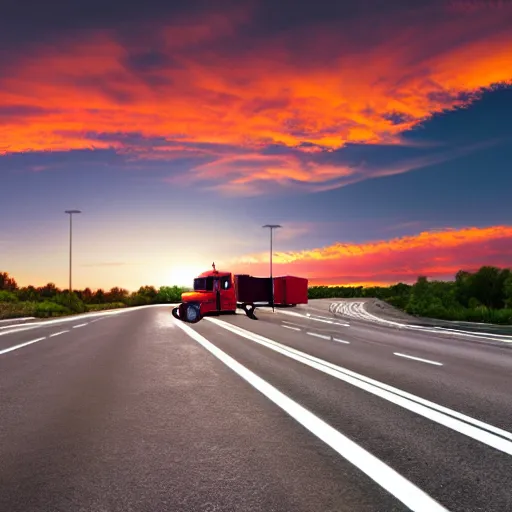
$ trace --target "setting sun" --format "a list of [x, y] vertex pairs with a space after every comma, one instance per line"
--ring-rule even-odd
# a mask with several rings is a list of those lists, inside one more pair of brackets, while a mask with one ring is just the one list
[[180, 265], [172, 268], [168, 274], [167, 281], [171, 287], [175, 285], [179, 286], [192, 287], [194, 278], [198, 276], [201, 273], [209, 269], [201, 267], [197, 265]]

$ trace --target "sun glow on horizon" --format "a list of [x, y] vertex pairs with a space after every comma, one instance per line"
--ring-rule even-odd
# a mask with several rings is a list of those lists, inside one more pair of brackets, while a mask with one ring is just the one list
[[190, 265], [180, 265], [172, 267], [170, 271], [168, 272], [166, 281], [168, 286], [177, 286], [192, 287], [194, 278], [206, 270], [208, 270], [204, 265], [192, 264]]

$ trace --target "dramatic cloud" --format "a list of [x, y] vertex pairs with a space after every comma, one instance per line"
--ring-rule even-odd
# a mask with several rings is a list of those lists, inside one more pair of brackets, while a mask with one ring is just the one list
[[[494, 265], [502, 267], [512, 267], [512, 226], [494, 226], [485, 228], [445, 229], [437, 231], [425, 232], [412, 236], [359, 244], [336, 244], [326, 247], [296, 252], [275, 253], [274, 258], [275, 273], [307, 276], [313, 284], [358, 284], [412, 282], [421, 274], [432, 278], [452, 278], [459, 269], [474, 270], [483, 265]], [[268, 254], [263, 253], [246, 257], [230, 263], [236, 267], [236, 271], [264, 275], [268, 272]]]
[[[466, 154], [471, 148], [459, 148], [380, 167], [364, 164], [349, 164], [334, 156], [348, 144], [402, 146], [402, 134], [440, 112], [469, 105], [487, 88], [512, 79], [512, 3], [499, 9], [463, 9], [448, 2], [418, 2], [413, 9], [401, 0], [384, 10], [367, 10], [371, 3], [362, 2], [361, 7], [331, 8], [319, 1], [314, 10], [303, 8], [275, 11], [265, 1], [198, 15], [191, 9], [164, 9], [158, 23], [154, 19], [162, 6], [151, 2], [140, 24], [101, 19], [96, 25], [89, 15], [75, 22], [80, 31], [65, 30], [58, 17], [46, 17], [60, 29], [54, 37], [47, 30], [39, 45], [20, 46], [18, 59], [0, 55], [0, 119], [0, 152], [12, 153], [38, 151], [107, 150], [128, 154], [133, 165], [155, 159], [171, 162], [177, 159], [188, 166], [188, 174], [178, 179], [236, 193], [260, 193], [273, 184], [318, 190], [338, 187], [374, 176], [399, 173]], [[122, 16], [135, 15], [131, 4]], [[54, 1], [49, 12], [59, 12]]]

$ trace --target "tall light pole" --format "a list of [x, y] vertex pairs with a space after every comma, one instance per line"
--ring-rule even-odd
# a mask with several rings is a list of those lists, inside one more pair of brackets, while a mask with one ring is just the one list
[[70, 215], [69, 216], [70, 221], [69, 228], [69, 290], [70, 296], [72, 293], [72, 218], [73, 214], [78, 214], [83, 213], [79, 210], [66, 210], [65, 213]]
[[283, 227], [279, 225], [264, 225], [263, 228], [269, 228], [270, 230], [270, 276], [271, 286], [272, 306], [273, 312], [274, 310], [274, 287], [273, 278], [272, 265], [273, 243], [273, 230], [279, 228]]

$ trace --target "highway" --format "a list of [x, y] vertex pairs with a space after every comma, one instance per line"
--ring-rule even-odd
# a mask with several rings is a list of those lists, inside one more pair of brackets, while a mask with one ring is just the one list
[[146, 307], [55, 320], [0, 326], [0, 511], [18, 512], [245, 511], [278, 512], [435, 511], [512, 511], [512, 342], [454, 333], [398, 327], [329, 311], [331, 301], [312, 301], [308, 306], [272, 311], [258, 310], [258, 321], [239, 315], [207, 318], [192, 326], [173, 319], [170, 306]]

